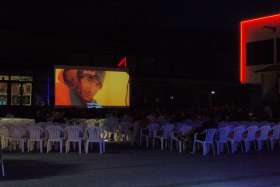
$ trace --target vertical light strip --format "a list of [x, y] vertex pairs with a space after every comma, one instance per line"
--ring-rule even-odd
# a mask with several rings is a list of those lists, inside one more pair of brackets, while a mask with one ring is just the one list
[[47, 104], [50, 105], [50, 77], [48, 77], [47, 84]]
[[244, 53], [246, 53], [245, 48], [246, 41], [244, 41], [244, 35], [243, 30], [244, 32], [243, 27], [243, 22], [240, 22], [240, 82], [243, 84], [245, 81], [245, 63], [243, 57], [244, 57]]

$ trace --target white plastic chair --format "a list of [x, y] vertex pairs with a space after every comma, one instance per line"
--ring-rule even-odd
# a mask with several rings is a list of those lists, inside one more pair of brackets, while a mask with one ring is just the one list
[[280, 125], [275, 125], [277, 126], [273, 126], [272, 129], [272, 135], [273, 136], [269, 137], [271, 149], [273, 152], [274, 148], [274, 143], [276, 140], [279, 144], [280, 136]]
[[88, 154], [89, 146], [90, 143], [98, 143], [99, 145], [99, 153], [101, 154], [105, 152], [105, 142], [103, 138], [102, 137], [102, 129], [99, 127], [88, 127], [85, 132], [86, 134], [84, 144], [85, 153]]
[[261, 151], [263, 147], [263, 143], [266, 142], [268, 145], [269, 135], [268, 137], [270, 130], [271, 132], [271, 127], [268, 125], [264, 125], [266, 126], [262, 126], [258, 129], [260, 129], [260, 136], [256, 138], [258, 147], [258, 151]]
[[222, 127], [217, 130], [217, 137], [216, 141], [217, 149], [217, 155], [219, 155], [222, 151], [223, 153], [224, 146], [226, 146], [228, 153], [229, 151], [228, 140], [229, 140], [228, 138], [229, 134], [232, 130], [231, 127], [225, 126]]
[[27, 130], [29, 134], [29, 136], [27, 142], [27, 146], [28, 152], [32, 151], [34, 148], [34, 143], [39, 142], [40, 151], [42, 154], [43, 150], [43, 135], [44, 131], [43, 128], [42, 128], [38, 126], [29, 126], [28, 125]]
[[83, 135], [82, 130], [80, 127], [76, 126], [69, 126], [65, 128], [65, 134], [66, 138], [65, 145], [65, 150], [67, 154], [70, 150], [70, 144], [73, 143], [78, 143], [79, 150], [79, 154], [81, 154], [81, 147]]
[[[162, 131], [162, 134], [160, 135], [155, 135], [154, 138], [155, 140], [159, 140], [160, 142], [162, 152], [164, 149], [164, 141], [167, 145], [168, 140], [170, 140], [170, 138], [173, 134], [174, 125], [170, 123], [166, 123], [160, 127], [160, 131]], [[180, 150], [179, 152], [181, 152]]]
[[8, 147], [8, 141], [9, 133], [9, 129], [5, 126], [1, 126], [0, 129], [1, 146], [1, 148], [2, 150]]
[[194, 136], [193, 149], [192, 153], [194, 154], [196, 151], [196, 145], [201, 144], [203, 148], [203, 155], [205, 155], [209, 152], [210, 148], [210, 146], [211, 146], [214, 156], [215, 154], [215, 148], [214, 141], [215, 135], [217, 130], [215, 129], [207, 129], [201, 133], [204, 134], [205, 132], [205, 139], [203, 140], [199, 140], [197, 136], [198, 136], [198, 133], [195, 133]]
[[130, 137], [131, 137], [130, 134], [129, 128], [132, 126], [132, 122], [122, 121], [121, 121], [118, 126], [120, 127], [118, 127], [119, 131], [119, 137], [120, 141], [128, 142]]
[[256, 148], [256, 133], [257, 133], [259, 129], [258, 126], [254, 125], [255, 126], [251, 126], [247, 127], [247, 135], [244, 139], [245, 151], [246, 152], [250, 151], [251, 145], [253, 142]]
[[[153, 149], [155, 144], [154, 137], [156, 133], [156, 131], [159, 126], [159, 124], [157, 123], [151, 122], [153, 123], [148, 124], [147, 128], [143, 129], [140, 129], [140, 146], [142, 143], [142, 138], [144, 138], [146, 143], [146, 148], [150, 147], [149, 146], [149, 139], [152, 139], [152, 143]], [[142, 131], [147, 130], [147, 134], [142, 133], [144, 132]]]
[[119, 121], [117, 117], [111, 116], [108, 117], [103, 120], [103, 126], [105, 127], [103, 127], [105, 131], [105, 138], [109, 140], [113, 137], [113, 141], [115, 141], [116, 132], [117, 126]]
[[[178, 147], [178, 151], [181, 152], [186, 149], [185, 148], [184, 144], [185, 145], [184, 143], [188, 140], [181, 140], [172, 133], [171, 137], [170, 138], [170, 151], [172, 151], [173, 147], [173, 142], [175, 142]], [[175, 131], [180, 136], [184, 136], [190, 133], [190, 132], [193, 128], [190, 126], [184, 123], [178, 123], [176, 128]]]
[[63, 151], [63, 138], [64, 140], [63, 133], [63, 128], [59, 126], [55, 125], [51, 125], [53, 126], [48, 126], [47, 125], [46, 130], [48, 134], [47, 143], [47, 154], [52, 148], [52, 144], [56, 142], [58, 142], [60, 147], [60, 153], [64, 152]]
[[246, 132], [246, 128], [243, 126], [238, 126], [233, 129], [233, 137], [229, 137], [229, 141], [231, 145], [231, 152], [233, 153], [237, 151], [238, 145], [242, 146], [241, 147], [242, 152], [243, 151], [243, 147], [242, 144], [244, 133]]
[[26, 132], [24, 128], [22, 127], [16, 126], [18, 127], [14, 126], [11, 126], [9, 129], [9, 137], [7, 138], [9, 146], [10, 146], [10, 150], [15, 150], [17, 145], [19, 145], [20, 148], [23, 153], [25, 150], [26, 136]]

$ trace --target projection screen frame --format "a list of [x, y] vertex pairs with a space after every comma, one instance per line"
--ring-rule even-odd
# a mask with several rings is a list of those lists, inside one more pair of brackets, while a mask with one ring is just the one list
[[[54, 65], [53, 68], [54, 72], [53, 76], [53, 80], [54, 80], [52, 84], [53, 96], [53, 106], [56, 108], [65, 108], [72, 109], [70, 108], [77, 109], [89, 109], [98, 110], [102, 109], [119, 108], [119, 109], [124, 108], [124, 109], [132, 107], [131, 106], [131, 100], [132, 102], [131, 95], [131, 91], [132, 93], [131, 86], [131, 76], [128, 68], [121, 68], [103, 67], [85, 66], [66, 65]], [[91, 70], [104, 71], [125, 72], [127, 73], [129, 77], [128, 81], [129, 97], [129, 102], [128, 106], [102, 106], [102, 108], [89, 108], [81, 106], [73, 105], [75, 106], [60, 105], [56, 105], [55, 100], [56, 95], [55, 94], [55, 86], [56, 74], [55, 70], [58, 69], [66, 69], [64, 68], [78, 69], [76, 70], [83, 69]]]

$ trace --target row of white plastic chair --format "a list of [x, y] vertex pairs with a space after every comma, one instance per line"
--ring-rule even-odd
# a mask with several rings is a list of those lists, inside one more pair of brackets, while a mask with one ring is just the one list
[[239, 126], [243, 126], [247, 127], [252, 126], [259, 126], [257, 127], [268, 125], [272, 126], [279, 125], [280, 123], [273, 122], [267, 121], [259, 121], [261, 122], [257, 121], [222, 121], [218, 123], [218, 124], [219, 129], [221, 127], [229, 126], [234, 127]]
[[[227, 151], [233, 153], [237, 151], [239, 146], [243, 152], [247, 152], [251, 150], [252, 145], [259, 151], [261, 151], [265, 142], [272, 151], [276, 142], [279, 142], [280, 138], [280, 125], [275, 125], [272, 127], [268, 125], [257, 127], [259, 126], [247, 126], [249, 127], [240, 126], [234, 127], [230, 126], [226, 126], [216, 129], [208, 129], [204, 131], [205, 135], [204, 140], [199, 140], [197, 132], [194, 136], [193, 149], [193, 153], [195, 153], [197, 144], [201, 144], [203, 148], [203, 155], [206, 155], [210, 150], [212, 148], [213, 153], [217, 152], [218, 156], [223, 150], [226, 146]], [[217, 148], [215, 151], [215, 147]], [[231, 147], [231, 152], [230, 150]]]
[[175, 133], [180, 133], [181, 135], [186, 134], [192, 130], [192, 127], [183, 123], [177, 124], [175, 125], [170, 123], [166, 123], [160, 126], [158, 123], [151, 123], [146, 127], [148, 128], [144, 128], [140, 129], [140, 131], [139, 144], [142, 145], [143, 141], [144, 140], [146, 144], [146, 148], [149, 148], [150, 142], [151, 140], [152, 142], [152, 147], [154, 150], [155, 146], [155, 144], [158, 140], [160, 143], [160, 149], [163, 150], [168, 147], [168, 143], [170, 146], [169, 145], [171, 152], [173, 148], [173, 144], [175, 141], [175, 145], [178, 147], [178, 151], [181, 152], [184, 148], [184, 142], [177, 137], [176, 138]]
[[67, 153], [69, 152], [71, 143], [78, 143], [79, 153], [81, 153], [82, 147], [82, 142], [84, 142], [84, 147], [85, 153], [88, 153], [88, 148], [90, 143], [98, 143], [99, 145], [100, 153], [105, 152], [105, 140], [102, 135], [102, 129], [98, 127], [88, 127], [83, 130], [80, 126], [68, 126], [63, 129], [62, 127], [53, 125], [47, 126], [43, 128], [39, 126], [30, 125], [30, 126], [21, 127], [17, 126], [11, 126], [8, 128], [2, 127], [0, 131], [1, 131], [1, 145], [3, 149], [4, 149], [11, 145], [14, 150], [18, 144], [22, 152], [26, 151], [25, 150], [25, 144], [27, 144], [27, 152], [34, 150], [35, 143], [38, 143], [40, 148], [40, 152], [43, 152], [43, 142], [45, 142], [47, 148], [47, 152], [51, 151], [53, 143], [58, 143], [60, 148], [60, 153], [64, 152], [62, 149], [63, 147], [63, 141], [65, 144], [65, 152]]

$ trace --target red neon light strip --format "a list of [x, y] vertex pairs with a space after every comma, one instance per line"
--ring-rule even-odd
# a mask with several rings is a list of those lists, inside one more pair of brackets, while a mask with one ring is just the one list
[[259, 24], [272, 23], [275, 21], [280, 21], [280, 14], [276, 14], [274, 15], [273, 15], [257, 18], [246, 20], [240, 22], [240, 81], [241, 83], [245, 83], [246, 81], [246, 52], [247, 54], [246, 47], [246, 43], [247, 31], [249, 27], [258, 25]]

